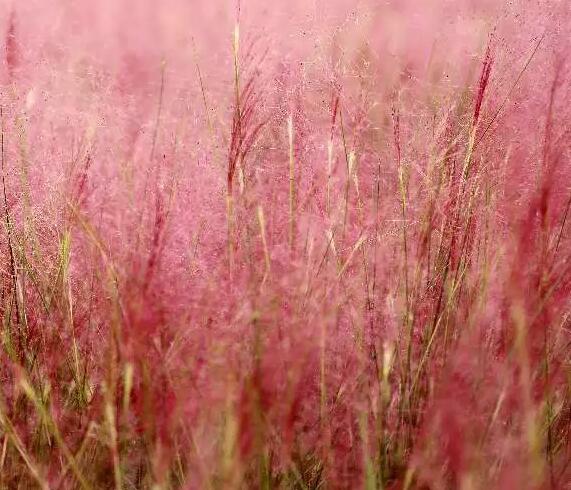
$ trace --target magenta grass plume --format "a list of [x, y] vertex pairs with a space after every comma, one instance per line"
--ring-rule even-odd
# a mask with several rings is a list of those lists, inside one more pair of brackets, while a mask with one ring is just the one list
[[512, 1], [504, 0], [272, 0], [212, 1], [200, 0], [2, 0], [0, 12], [1, 225], [0, 234], [0, 489], [174, 489], [571, 490], [571, 3], [567, 0]]

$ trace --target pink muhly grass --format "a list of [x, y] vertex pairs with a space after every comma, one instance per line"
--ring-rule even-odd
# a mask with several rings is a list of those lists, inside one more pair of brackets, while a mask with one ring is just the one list
[[571, 189], [569, 11], [564, 0], [542, 0], [537, 4], [479, 1], [303, 2], [237, 2], [236, 8], [214, 2], [41, 1], [11, 2], [0, 16], [0, 37], [3, 41], [0, 96], [3, 245], [0, 252], [0, 488], [164, 489], [323, 488], [410, 489], [567, 488], [571, 483], [571, 266]]

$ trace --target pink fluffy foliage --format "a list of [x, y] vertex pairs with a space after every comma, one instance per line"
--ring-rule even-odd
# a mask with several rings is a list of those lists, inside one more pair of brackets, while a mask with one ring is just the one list
[[571, 3], [567, 0], [271, 0], [214, 1], [198, 0], [2, 0], [0, 9], [2, 150], [0, 270], [0, 488], [265, 489], [571, 489]]

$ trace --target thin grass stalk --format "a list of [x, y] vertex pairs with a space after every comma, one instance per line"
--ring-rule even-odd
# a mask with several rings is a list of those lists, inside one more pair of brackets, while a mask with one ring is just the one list
[[0, 425], [4, 428], [5, 434], [3, 449], [3, 460], [5, 456], [5, 448], [7, 445], [8, 440], [12, 443], [24, 462], [31, 476], [42, 490], [49, 490], [49, 484], [43, 477], [37, 463], [35, 461], [25, 448], [24, 444], [12, 423], [7, 416], [2, 401], [0, 401]]
[[296, 227], [295, 218], [295, 203], [296, 199], [295, 180], [295, 166], [294, 143], [294, 132], [293, 117], [291, 114], [288, 119], [288, 131], [289, 153], [289, 243], [290, 251], [293, 252], [295, 240]]
[[266, 235], [266, 230], [265, 219], [263, 209], [260, 204], [257, 209], [257, 215], [260, 229], [260, 233], [263, 247], [265, 264], [265, 269], [263, 278], [262, 285], [264, 285], [269, 276], [271, 269], [270, 255], [269, 252]]
[[20, 385], [26, 395], [33, 403], [42, 419], [53, 436], [56, 443], [70, 467], [76, 479], [83, 490], [90, 490], [91, 486], [81, 471], [75, 458], [67, 446], [55, 421], [50, 412], [46, 407], [44, 402], [38, 395], [29, 381], [22, 375], [20, 381]]
[[[16, 319], [18, 323], [18, 341], [23, 348], [22, 341], [21, 323], [22, 317], [21, 306], [19, 302], [18, 292], [17, 265], [14, 251], [13, 236], [13, 227], [8, 205], [6, 184], [5, 153], [5, 132], [3, 107], [0, 105], [0, 124], [1, 128], [0, 141], [1, 163], [2, 179], [2, 184], [4, 211], [4, 216], [7, 234], [7, 239], [10, 263], [10, 268], [16, 312]], [[22, 348], [19, 353], [23, 353]]]

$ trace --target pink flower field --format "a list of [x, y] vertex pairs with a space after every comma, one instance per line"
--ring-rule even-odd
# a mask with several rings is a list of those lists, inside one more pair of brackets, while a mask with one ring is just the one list
[[571, 1], [554, 0], [0, 0], [1, 191], [0, 198], [0, 489], [197, 489], [571, 490]]

